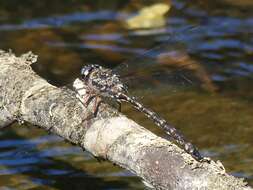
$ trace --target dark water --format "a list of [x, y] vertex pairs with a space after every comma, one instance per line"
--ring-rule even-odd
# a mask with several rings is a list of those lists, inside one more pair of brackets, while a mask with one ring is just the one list
[[[113, 68], [127, 60], [131, 60], [128, 67], [129, 77], [134, 79], [133, 91], [140, 96], [143, 102], [157, 111], [182, 131], [192, 142], [198, 146], [203, 154], [217, 160], [221, 160], [228, 172], [236, 176], [245, 178], [253, 186], [253, 142], [252, 138], [253, 130], [253, 92], [252, 88], [253, 76], [253, 4], [251, 0], [238, 1], [234, 0], [210, 1], [182, 1], [162, 2], [172, 7], [164, 17], [154, 21], [155, 24], [162, 23], [159, 27], [155, 26], [148, 28], [128, 27], [125, 20], [134, 15], [145, 6], [153, 5], [159, 1], [99, 1], [70, 1], [50, 0], [38, 1], [26, 0], [20, 1], [14, 0], [6, 1], [0, 0], [0, 49], [12, 49], [16, 54], [21, 54], [30, 50], [39, 55], [39, 61], [33, 66], [36, 72], [53, 84], [61, 86], [68, 83], [78, 76], [80, 68], [86, 63], [96, 63]], [[141, 181], [132, 174], [107, 162], [99, 162], [86, 152], [65, 142], [59, 138], [48, 134], [32, 126], [22, 126], [16, 125], [0, 132], [0, 190], [13, 189], [144, 189]], [[183, 67], [186, 73], [191, 76], [190, 81], [198, 86], [191, 88], [185, 88], [184, 82], [180, 80], [171, 86], [172, 79], [169, 71], [172, 67], [177, 69]], [[156, 133], [163, 135], [158, 129], [141, 114], [134, 111], [127, 105], [123, 105], [123, 111], [127, 115]], [[143, 52], [159, 44], [165, 44], [155, 52], [147, 53], [145, 57], [153, 61], [149, 61], [139, 58], [132, 60], [134, 56], [140, 56]], [[157, 56], [157, 52], [161, 51], [165, 53], [169, 49], [170, 55]]]

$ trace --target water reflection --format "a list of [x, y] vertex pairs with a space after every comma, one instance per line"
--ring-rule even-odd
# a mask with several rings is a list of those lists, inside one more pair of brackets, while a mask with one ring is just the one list
[[[145, 104], [157, 111], [177, 127], [200, 148], [203, 154], [222, 161], [229, 172], [236, 176], [245, 177], [252, 184], [253, 169], [252, 164], [252, 130], [252, 106], [253, 96], [252, 85], [253, 25], [252, 8], [248, 5], [247, 1], [238, 3], [231, 0], [221, 1], [185, 1], [173, 0], [169, 11], [165, 16], [165, 23], [156, 28], [147, 28], [140, 27], [129, 29], [126, 24], [127, 19], [138, 15], [138, 11], [153, 4], [131, 1], [127, 2], [115, 1], [77, 1], [73, 2], [49, 1], [38, 2], [25, 0], [21, 3], [16, 1], [9, 1], [1, 2], [0, 11], [0, 48], [7, 49], [11, 48], [17, 53], [23, 53], [31, 50], [39, 55], [39, 62], [33, 66], [36, 71], [50, 82], [59, 85], [67, 84], [77, 77], [81, 66], [85, 63], [97, 63], [110, 67], [114, 67], [133, 57], [142, 55], [146, 50], [158, 44], [165, 44], [163, 51], [178, 52], [173, 56], [163, 56], [157, 57], [158, 51], [143, 56], [154, 61], [142, 61], [138, 58], [131, 61], [129, 76], [135, 80], [135, 84], [144, 84], [134, 88], [135, 93], [139, 94]], [[64, 143], [61, 139], [34, 128], [25, 133], [26, 127], [17, 127], [0, 132], [0, 188], [16, 189], [25, 184], [24, 189], [37, 188], [52, 189], [56, 188], [63, 189], [143, 189], [143, 185], [138, 178], [127, 172], [108, 163], [100, 163], [87, 153], [83, 153], [79, 148]], [[206, 87], [191, 89], [178, 88], [174, 90], [167, 84], [172, 81], [168, 74], [171, 67], [178, 68], [187, 62], [192, 64], [186, 70]], [[163, 135], [158, 129], [141, 114], [133, 110], [128, 105], [124, 105], [122, 111], [154, 132]], [[184, 51], [179, 50], [175, 44], [179, 42]], [[11, 8], [15, 3], [15, 10]], [[169, 1], [160, 1], [165, 4]]]
[[70, 24], [74, 24], [77, 22], [81, 22], [102, 21], [113, 20], [114, 16], [115, 18], [115, 14], [114, 12], [104, 11], [99, 11], [99, 12], [79, 13], [75, 13], [67, 15], [59, 16], [44, 18], [33, 19], [25, 21], [21, 24], [4, 24], [0, 25], [0, 32], [1, 30], [5, 31], [14, 30], [31, 29], [50, 28], [52, 28], [63, 27]]

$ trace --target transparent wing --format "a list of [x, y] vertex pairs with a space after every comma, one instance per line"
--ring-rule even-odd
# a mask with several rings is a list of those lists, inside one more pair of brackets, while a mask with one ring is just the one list
[[215, 85], [212, 82], [209, 75], [201, 64], [192, 58], [190, 52], [185, 46], [180, 39], [180, 36], [174, 36], [172, 35], [161, 44], [147, 51], [142, 55], [123, 63], [119, 66], [114, 69], [115, 72], [120, 75], [130, 88], [131, 89], [137, 89], [144, 88], [155, 89], [159, 87], [169, 88], [173, 91], [177, 91], [178, 89], [196, 87], [203, 88], [209, 91], [215, 91], [216, 89]]

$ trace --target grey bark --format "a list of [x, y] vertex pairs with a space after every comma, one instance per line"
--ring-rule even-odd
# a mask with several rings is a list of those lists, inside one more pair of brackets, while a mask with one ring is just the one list
[[83, 106], [70, 90], [58, 88], [50, 84], [35, 73], [30, 66], [33, 62], [36, 62], [37, 57], [31, 53], [28, 53], [18, 57], [11, 53], [0, 51], [0, 128], [6, 127], [11, 123], [15, 121], [28, 122], [60, 136], [90, 152], [95, 156], [103, 158], [131, 171], [143, 179], [148, 183], [153, 185], [157, 189], [217, 189], [222, 190], [237, 189], [251, 189], [243, 179], [236, 178], [226, 173], [224, 168], [220, 162], [216, 162], [209, 159], [199, 162], [195, 161], [191, 156], [172, 143], [164, 139], [157, 136], [126, 117], [113, 108], [108, 105], [103, 103], [99, 108], [97, 116], [94, 118], [92, 113], [94, 102], [90, 103], [87, 108]]

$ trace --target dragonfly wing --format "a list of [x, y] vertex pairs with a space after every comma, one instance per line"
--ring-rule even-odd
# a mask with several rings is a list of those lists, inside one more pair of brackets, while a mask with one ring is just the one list
[[120, 66], [115, 69], [115, 72], [119, 74], [126, 82], [130, 89], [140, 88], [140, 86], [154, 88], [157, 86], [167, 86], [176, 90], [181, 88], [198, 87], [204, 88], [210, 91], [216, 90], [215, 86], [212, 82], [209, 76], [202, 65], [198, 62], [191, 58], [191, 57], [184, 45], [180, 41], [174, 40], [169, 40], [154, 48], [148, 51], [141, 56], [135, 58], [127, 62], [123, 62]]

